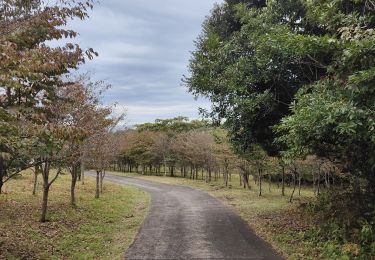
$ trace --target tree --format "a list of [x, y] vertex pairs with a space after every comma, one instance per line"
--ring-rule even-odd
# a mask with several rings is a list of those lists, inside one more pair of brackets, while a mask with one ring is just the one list
[[114, 130], [123, 119], [125, 115], [124, 113], [117, 116], [113, 116], [113, 107], [97, 107], [95, 113], [95, 117], [93, 121], [92, 130], [93, 132], [85, 142], [84, 149], [84, 153], [85, 157], [84, 160], [88, 165], [90, 167], [96, 171], [96, 189], [95, 198], [99, 198], [101, 193], [103, 192], [103, 181], [106, 174], [106, 171], [121, 152], [121, 145], [123, 142], [123, 137], [121, 133], [117, 134]]
[[168, 133], [162, 132], [158, 132], [151, 138], [153, 139], [153, 143], [150, 150], [154, 157], [159, 159], [159, 161], [162, 161], [164, 170], [164, 176], [168, 175], [167, 174], [167, 163], [171, 153], [171, 138]]
[[[68, 73], [71, 69], [75, 69], [81, 64], [85, 62], [86, 55], [90, 60], [96, 53], [91, 49], [85, 52], [77, 45], [68, 43], [61, 47], [52, 47], [46, 44], [47, 41], [76, 37], [77, 33], [64, 27], [70, 19], [78, 18], [82, 20], [88, 17], [88, 10], [92, 8], [92, 1], [59, 1], [53, 4], [43, 1], [34, 0], [26, 1], [1, 1], [0, 8], [0, 51], [1, 55], [0, 64], [0, 90], [1, 96], [0, 101], [2, 126], [10, 123], [15, 126], [25, 123], [30, 128], [26, 139], [21, 131], [12, 131], [13, 136], [9, 139], [14, 141], [0, 146], [5, 149], [7, 156], [1, 156], [2, 175], [12, 167], [10, 160], [23, 158], [14, 152], [19, 151], [18, 146], [26, 141], [30, 143], [24, 147], [33, 148], [25, 154], [31, 155], [21, 168], [25, 169], [36, 163], [42, 167], [43, 185], [43, 197], [41, 217], [42, 222], [46, 222], [49, 189], [61, 172], [62, 162], [60, 153], [66, 139], [69, 135], [69, 129], [65, 126], [59, 125], [60, 115], [53, 115], [52, 105], [58, 98], [58, 89], [66, 85], [61, 76]], [[57, 174], [51, 179], [50, 171], [51, 167], [57, 167]]]
[[71, 204], [75, 207], [75, 189], [78, 178], [81, 174], [81, 166], [84, 154], [84, 145], [86, 140], [92, 135], [99, 131], [101, 127], [99, 123], [105, 121], [105, 117], [109, 116], [110, 110], [98, 108], [100, 97], [98, 94], [109, 87], [100, 82], [91, 83], [86, 76], [82, 76], [78, 80], [59, 89], [59, 99], [54, 104], [53, 113], [61, 116], [60, 124], [69, 128], [70, 135], [66, 141], [62, 152], [65, 164], [71, 175]]
[[85, 53], [89, 59], [96, 53], [91, 49], [85, 52], [77, 45], [69, 43], [62, 47], [51, 47], [45, 43], [51, 40], [58, 40], [62, 38], [74, 38], [77, 34], [73, 31], [64, 28], [68, 20], [75, 18], [84, 19], [88, 17], [87, 12], [92, 6], [91, 1], [73, 1], [69, 3], [59, 0], [54, 6], [43, 1], [33, 0], [28, 1], [9, 0], [0, 2], [0, 107], [1, 132], [6, 132], [5, 138], [1, 137], [1, 153], [0, 164], [1, 186], [4, 181], [4, 176], [7, 176], [7, 180], [21, 171], [32, 166], [36, 163], [38, 158], [26, 158], [27, 153], [19, 153], [30, 147], [31, 143], [35, 142], [23, 126], [31, 126], [31, 129], [48, 123], [49, 110], [45, 108], [56, 100], [57, 89], [64, 84], [60, 76], [76, 68], [85, 61]]
[[[175, 142], [175, 145], [171, 144], [176, 140], [176, 136], [181, 133], [185, 133], [197, 129], [203, 129], [208, 127], [209, 122], [204, 120], [194, 120], [190, 121], [188, 118], [179, 116], [175, 118], [162, 120], [163, 119], [157, 119], [154, 123], [150, 123], [142, 124], [137, 126], [137, 130], [141, 133], [145, 131], [147, 136], [152, 136], [151, 138], [152, 140], [145, 138], [141, 138], [141, 142], [149, 140], [144, 146], [144, 150], [143, 154], [146, 155], [146, 151], [148, 156], [147, 160], [149, 161], [145, 164], [151, 164], [152, 159], [160, 158], [162, 159], [162, 163], [164, 167], [164, 175], [168, 174], [167, 173], [167, 166], [169, 166], [171, 175], [172, 177], [174, 175], [174, 171], [176, 164], [177, 157], [176, 157], [179, 150]], [[173, 145], [175, 152], [172, 152], [173, 148], [172, 147]], [[154, 158], [149, 157], [154, 156]]]
[[106, 171], [119, 153], [120, 153], [120, 149], [118, 146], [119, 143], [118, 138], [122, 137], [111, 132], [107, 129], [103, 129], [103, 131], [98, 132], [91, 136], [88, 141], [86, 145], [86, 150], [85, 154], [88, 165], [96, 171], [96, 187], [95, 198], [99, 198], [101, 193], [103, 193], [103, 181], [106, 175]]
[[[303, 86], [297, 93], [295, 102], [291, 106], [291, 115], [283, 118], [281, 123], [275, 128], [279, 135], [278, 142], [285, 147], [283, 155], [287, 157], [302, 158], [312, 154], [317, 155], [319, 160], [317, 189], [319, 197], [317, 202], [320, 213], [328, 220], [334, 221], [335, 225], [342, 229], [345, 241], [355, 241], [362, 244], [361, 252], [367, 256], [371, 256], [371, 242], [358, 242], [358, 238], [355, 230], [360, 230], [367, 225], [370, 230], [374, 230], [373, 217], [369, 212], [374, 212], [375, 188], [375, 136], [374, 109], [375, 96], [374, 92], [375, 80], [375, 28], [374, 1], [345, 1], [331, 2], [317, 1], [311, 1], [307, 3], [307, 16], [310, 21], [326, 31], [325, 35], [316, 37], [317, 42], [329, 41], [335, 48], [331, 50], [331, 60], [325, 64], [327, 68], [327, 75]], [[323, 176], [326, 180], [326, 174], [322, 175], [323, 165], [326, 160], [340, 166], [345, 174], [350, 176], [350, 186], [346, 189], [338, 190], [332, 188], [328, 195], [319, 192]], [[333, 231], [327, 229], [328, 236]]]
[[[373, 129], [375, 129], [373, 105], [375, 98], [373, 89], [375, 80], [374, 64], [375, 60], [374, 34], [375, 18], [372, 7], [363, 2], [357, 3], [346, 1], [346, 7], [338, 3], [331, 6], [323, 3], [315, 5], [309, 5], [309, 16], [312, 21], [329, 31], [329, 41], [334, 43], [336, 48], [332, 62], [328, 64], [329, 75], [299, 90], [295, 103], [291, 106], [293, 114], [285, 118], [277, 129], [283, 136], [278, 140], [289, 148], [286, 153], [301, 157], [311, 154], [315, 154], [323, 158], [327, 158], [344, 166], [344, 171], [351, 173], [354, 178], [364, 178], [367, 183], [366, 189], [370, 194], [375, 195], [374, 183], [375, 151], [375, 138]], [[352, 14], [351, 19], [344, 18], [341, 14]], [[327, 36], [316, 38], [320, 41]], [[324, 24], [321, 17], [325, 17]]]
[[138, 131], [142, 131], [165, 132], [170, 133], [173, 132], [185, 132], [190, 130], [204, 128], [208, 126], [210, 122], [203, 120], [195, 120], [189, 121], [189, 118], [180, 116], [175, 118], [169, 119], [156, 119], [154, 123], [149, 123], [141, 124], [136, 126]]
[[212, 134], [213, 134], [216, 143], [215, 150], [216, 157], [220, 166], [223, 168], [224, 184], [225, 182], [226, 187], [228, 186], [230, 170], [235, 167], [235, 165], [237, 158], [233, 151], [228, 138], [228, 133], [224, 129], [218, 128], [220, 129], [215, 129]]
[[255, 143], [259, 144], [271, 155], [277, 155], [280, 148], [274, 144], [275, 134], [272, 129], [282, 118], [290, 113], [289, 107], [297, 90], [303, 86], [326, 75], [327, 69], [326, 65], [331, 59], [331, 51], [336, 46], [327, 41], [316, 41], [316, 35], [321, 35], [325, 31], [309, 21], [306, 15], [306, 6], [303, 1], [228, 1], [220, 5], [216, 6], [204, 24], [202, 33], [196, 43], [196, 50], [193, 54], [190, 63], [190, 76], [185, 77], [184, 81], [190, 92], [197, 96], [206, 96], [212, 101], [212, 112], [207, 114], [216, 122], [220, 123], [225, 119], [224, 125], [228, 128], [232, 140], [238, 150], [243, 153]]

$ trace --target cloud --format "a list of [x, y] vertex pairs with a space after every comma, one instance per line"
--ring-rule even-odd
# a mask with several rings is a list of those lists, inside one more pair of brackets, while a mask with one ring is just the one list
[[[150, 122], [156, 119], [166, 119], [175, 117], [182, 114], [183, 115], [192, 118], [196, 118], [196, 107], [188, 104], [172, 104], [150, 105], [146, 106], [142, 105], [138, 105], [134, 104], [129, 106], [122, 106], [120, 105], [115, 108], [115, 113], [117, 114], [126, 113], [126, 120], [127, 125], [132, 126], [146, 122]], [[202, 108], [209, 109], [209, 104], [200, 102]], [[180, 112], [180, 114], [176, 114], [176, 110]]]
[[84, 48], [92, 47], [99, 52], [99, 57], [83, 66], [80, 71], [90, 71], [95, 74], [94, 78], [107, 81], [113, 86], [104, 99], [107, 104], [116, 102], [123, 107], [128, 107], [128, 118], [137, 123], [153, 121], [157, 118], [164, 118], [182, 115], [194, 118], [198, 118], [198, 107], [209, 107], [209, 102], [205, 100], [195, 101], [181, 84], [182, 75], [187, 74], [187, 68], [190, 52], [194, 50], [194, 41], [201, 31], [201, 25], [206, 15], [208, 15], [216, 0], [191, 0], [187, 1], [177, 0], [103, 0], [93, 11], [89, 20], [82, 22], [74, 21], [69, 25], [80, 34], [76, 41]]

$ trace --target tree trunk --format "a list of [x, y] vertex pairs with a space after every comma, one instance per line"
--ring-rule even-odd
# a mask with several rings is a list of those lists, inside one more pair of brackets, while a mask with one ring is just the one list
[[314, 196], [316, 193], [316, 180], [315, 171], [312, 172], [313, 180], [313, 184]]
[[37, 185], [39, 171], [39, 169], [40, 171], [39, 166], [35, 166], [34, 173], [33, 189], [32, 194], [33, 195], [35, 196], [36, 195]]
[[224, 178], [226, 187], [228, 187], [228, 179], [229, 178], [228, 174], [229, 176], [228, 171], [228, 167], [226, 164], [224, 172]]
[[83, 161], [81, 161], [81, 181], [82, 185], [84, 185], [84, 181], [85, 171], [85, 166]]
[[164, 170], [164, 177], [168, 176], [167, 175], [167, 172], [166, 159], [163, 160]]
[[44, 164], [44, 168], [42, 165], [43, 184], [43, 190], [42, 205], [40, 222], [44, 223], [45, 221], [46, 223], [46, 218], [48, 203], [49, 187], [50, 189], [49, 180], [49, 162], [45, 162]]
[[319, 165], [318, 176], [318, 178], [317, 183], [318, 181], [317, 186], [317, 193], [319, 196], [320, 192], [320, 188], [321, 176], [321, 165]]
[[242, 169], [240, 175], [240, 185], [242, 186], [243, 183], [243, 188], [246, 189], [246, 188], [250, 189], [249, 180], [249, 174]]
[[103, 183], [106, 173], [105, 169], [104, 171], [103, 169], [100, 174], [100, 193], [103, 194]]
[[100, 193], [103, 194], [103, 179], [104, 178], [100, 177]]
[[42, 208], [40, 222], [44, 223], [45, 221], [46, 223], [46, 218], [48, 203], [48, 198], [50, 185], [49, 187], [48, 183], [48, 179], [47, 177], [47, 182], [44, 183], [43, 190]]
[[47, 209], [48, 205], [48, 198], [50, 185], [49, 184], [49, 162], [44, 162], [44, 168], [42, 164], [42, 168], [43, 184], [43, 191], [42, 202], [41, 215], [40, 222], [44, 223], [45, 222], [46, 222]]
[[96, 180], [96, 192], [95, 197], [97, 200], [100, 196], [100, 171], [97, 171]]
[[330, 189], [328, 188], [330, 188], [329, 175], [327, 174], [329, 174], [326, 170], [325, 172], [325, 184], [326, 188]]
[[71, 183], [71, 191], [70, 189], [71, 195], [71, 206], [76, 206], [75, 189], [78, 178], [81, 165], [78, 164], [78, 165], [73, 166], [71, 170], [71, 178], [72, 176]]
[[170, 177], [174, 177], [174, 166], [171, 166], [170, 169]]
[[258, 174], [259, 190], [259, 194], [258, 194], [260, 198], [262, 195], [262, 170], [260, 169], [258, 169]]
[[270, 173], [268, 173], [269, 181], [269, 192], [271, 192], [271, 189], [272, 177]]
[[50, 169], [50, 165], [51, 165], [49, 161], [46, 161], [41, 167], [41, 171], [43, 178], [43, 189], [42, 208], [40, 221], [43, 222], [41, 223], [46, 222], [47, 209], [48, 205], [48, 198], [50, 186], [55, 182], [61, 172], [61, 168], [59, 168], [54, 178], [49, 182]]
[[77, 179], [77, 175], [76, 177], [72, 177], [71, 186], [71, 204], [72, 206], [76, 206], [75, 190]]
[[294, 171], [293, 178], [293, 189], [292, 193], [290, 197], [290, 203], [292, 203], [293, 198], [296, 188], [296, 181], [297, 175], [296, 177], [297, 173], [295, 172]]
[[77, 170], [77, 181], [81, 181], [82, 175], [80, 163], [78, 167], [79, 167]]
[[246, 173], [244, 175], [244, 188], [250, 189], [249, 179], [249, 175], [250, 174]]
[[285, 196], [285, 166], [282, 166], [282, 196]]
[[5, 176], [5, 167], [3, 158], [0, 155], [0, 194], [2, 194], [2, 190], [4, 183], [3, 179]]

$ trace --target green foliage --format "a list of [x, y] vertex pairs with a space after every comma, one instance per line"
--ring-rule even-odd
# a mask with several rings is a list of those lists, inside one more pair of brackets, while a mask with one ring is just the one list
[[309, 19], [316, 24], [322, 23], [321, 17], [325, 17], [325, 22], [321, 26], [329, 30], [331, 40], [336, 46], [332, 54], [333, 60], [327, 65], [328, 75], [300, 89], [296, 96], [296, 100], [292, 105], [292, 115], [283, 118], [281, 124], [276, 129], [281, 135], [279, 142], [287, 146], [286, 154], [294, 156], [304, 156], [308, 154], [316, 154], [320, 156], [335, 159], [348, 172], [355, 176], [367, 179], [367, 189], [371, 196], [375, 195], [374, 185], [375, 181], [374, 173], [375, 165], [375, 114], [373, 108], [375, 100], [375, 50], [374, 25], [375, 17], [371, 9], [362, 1], [335, 1], [329, 5], [318, 1], [310, 1], [317, 4], [313, 6], [308, 3]]
[[315, 202], [311, 202], [307, 209], [308, 214], [312, 214], [317, 221], [317, 225], [307, 233], [307, 238], [317, 244], [321, 245], [323, 249], [323, 257], [331, 259], [367, 259], [374, 254], [373, 248], [375, 240], [375, 230], [374, 223], [375, 219], [372, 213], [368, 211], [367, 203], [372, 203], [370, 199], [364, 197], [366, 194], [358, 194], [351, 191], [344, 191], [339, 191], [331, 192], [321, 194]]
[[168, 132], [171, 133], [186, 132], [191, 130], [203, 128], [207, 128], [209, 126], [209, 122], [204, 120], [195, 120], [189, 121], [188, 117], [184, 117], [180, 116], [175, 118], [169, 119], [158, 119], [153, 123], [148, 123], [137, 125], [136, 128], [139, 132], [140, 131]]
[[[247, 150], [254, 143], [261, 144], [269, 154], [277, 154], [278, 148], [273, 144], [274, 134], [271, 127], [277, 124], [283, 116], [289, 114], [289, 105], [293, 100], [294, 95], [298, 89], [326, 74], [326, 68], [325, 64], [331, 60], [331, 52], [335, 47], [328, 37], [318, 38], [319, 28], [310, 23], [306, 17], [306, 7], [302, 1], [269, 1], [266, 8], [260, 8], [264, 4], [225, 4], [216, 7], [204, 25], [203, 32], [196, 42], [197, 49], [193, 54], [190, 64], [191, 76], [185, 78], [186, 84], [191, 92], [197, 96], [202, 95], [208, 97], [213, 103], [212, 111], [209, 115], [215, 120], [219, 122], [224, 118], [231, 135], [232, 139], [239, 150]], [[230, 27], [224, 33], [222, 30], [223, 26]]]
[[[227, 127], [237, 152], [250, 160], [262, 162], [267, 157], [255, 151], [261, 151], [260, 146], [271, 155], [282, 156], [284, 162], [291, 164], [297, 159], [303, 159], [314, 154], [320, 160], [328, 160], [343, 173], [351, 185], [347, 190], [335, 189], [319, 198], [320, 203], [314, 206], [324, 217], [328, 226], [324, 227], [326, 258], [348, 258], [369, 256], [373, 241], [363, 243], [362, 234], [367, 237], [374, 230], [375, 170], [375, 15], [375, 1], [337, 0], [332, 1], [314, 0], [285, 1], [273, 0], [269, 1], [228, 1], [215, 7], [205, 23], [190, 62], [190, 76], [185, 78], [186, 85], [194, 95], [208, 97], [212, 102], [212, 111], [205, 113], [217, 123], [223, 123]], [[348, 242], [346, 249], [341, 246]]]

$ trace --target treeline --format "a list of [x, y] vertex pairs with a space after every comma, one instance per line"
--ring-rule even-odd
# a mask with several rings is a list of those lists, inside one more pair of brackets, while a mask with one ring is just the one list
[[[322, 194], [314, 208], [327, 220], [322, 230], [326, 231], [325, 237], [335, 237], [335, 232], [341, 232], [337, 242], [343, 243], [350, 241], [359, 246], [361, 253], [364, 257], [374, 254], [375, 230], [375, 115], [374, 111], [375, 97], [375, 2], [371, 0], [340, 0], [334, 1], [308, 0], [277, 0], [273, 1], [259, 0], [226, 0], [223, 4], [216, 5], [204, 23], [202, 32], [196, 41], [196, 49], [193, 53], [189, 64], [190, 74], [184, 78], [184, 82], [191, 93], [198, 97], [203, 96], [211, 100], [213, 108], [205, 114], [217, 124], [224, 123], [237, 154], [246, 160], [258, 158], [259, 147], [269, 156], [278, 158], [281, 166], [312, 157], [329, 162], [346, 175], [349, 184], [340, 189], [330, 189], [330, 193]], [[358, 233], [367, 238], [360, 239]]]
[[[86, 74], [78, 76], [73, 74], [84, 62], [91, 59], [98, 54], [92, 49], [84, 50], [78, 45], [68, 41], [77, 37], [77, 32], [67, 28], [67, 23], [73, 19], [85, 20], [93, 6], [93, 1], [58, 1], [52, 2], [40, 0], [21, 1], [17, 0], [0, 1], [0, 171], [0, 194], [4, 184], [28, 169], [34, 173], [34, 187], [33, 192], [35, 196], [39, 175], [43, 183], [43, 192], [40, 222], [46, 222], [49, 190], [64, 169], [71, 173], [71, 205], [76, 205], [75, 190], [77, 180], [83, 177], [83, 169], [85, 165], [97, 171], [97, 186], [96, 197], [98, 197], [105, 169], [114, 158], [119, 136], [114, 133], [114, 128], [123, 117], [112, 117], [112, 107], [101, 105], [101, 94], [109, 87], [103, 82], [92, 82]], [[49, 43], [54, 40], [58, 43], [63, 38], [67, 43], [53, 48]]]
[[[116, 163], [111, 166], [113, 170], [128, 172], [134, 172], [145, 175], [169, 176], [173, 177], [177, 176], [185, 178], [204, 180], [208, 183], [212, 181], [222, 180], [227, 187], [232, 175], [239, 175], [239, 184], [245, 188], [251, 189], [250, 179], [254, 180], [261, 197], [263, 191], [262, 186], [263, 179], [268, 182], [268, 190], [272, 189], [270, 184], [277, 184], [282, 196], [286, 196], [285, 185], [292, 187], [300, 193], [303, 185], [313, 186], [316, 193], [320, 194], [321, 190], [333, 187], [347, 187], [349, 183], [348, 176], [328, 160], [319, 159], [315, 156], [310, 156], [304, 160], [296, 160], [286, 164], [280, 164], [278, 158], [268, 156], [260, 147], [246, 158], [235, 153], [228, 137], [228, 132], [222, 128], [214, 127], [206, 121], [189, 121], [188, 118], [179, 117], [174, 119], [158, 120], [154, 123], [150, 123], [139, 125], [134, 129], [125, 131], [123, 135], [123, 142]], [[292, 202], [294, 191], [289, 197]]]

